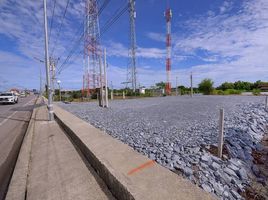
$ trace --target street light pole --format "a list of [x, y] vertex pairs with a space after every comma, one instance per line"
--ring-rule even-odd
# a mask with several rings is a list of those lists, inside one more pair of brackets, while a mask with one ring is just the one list
[[50, 80], [49, 69], [50, 66], [49, 61], [48, 44], [48, 34], [47, 23], [47, 19], [46, 0], [43, 0], [44, 8], [44, 25], [45, 43], [45, 59], [46, 73], [46, 77], [48, 92], [48, 103], [49, 121], [53, 121], [54, 119], [53, 107], [52, 100], [52, 92], [50, 84]]

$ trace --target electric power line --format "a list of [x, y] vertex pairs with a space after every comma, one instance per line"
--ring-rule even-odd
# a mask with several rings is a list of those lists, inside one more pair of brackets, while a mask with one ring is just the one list
[[67, 0], [67, 1], [64, 11], [63, 16], [62, 16], [60, 25], [56, 36], [56, 40], [53, 47], [51, 53], [52, 51], [51, 55], [53, 56], [55, 48], [56, 48], [58, 41], [60, 33], [62, 29], [63, 22], [65, 18], [67, 11], [70, 1], [71, 0]]
[[[83, 38], [84, 34], [83, 26], [84, 22], [79, 26], [79, 27], [74, 35], [74, 36], [71, 41], [71, 44], [73, 44], [78, 34], [82, 36], [79, 37], [78, 42], [77, 42], [72, 46], [75, 46], [75, 48], [78, 44], [79, 46], [79, 44]], [[105, 8], [109, 4], [110, 0], [105, 0], [100, 8], [98, 12], [98, 16], [100, 16], [102, 12]], [[80, 31], [80, 34], [79, 34], [79, 30], [82, 29], [82, 31]], [[63, 56], [59, 56], [59, 60], [61, 57]], [[86, 18], [88, 16], [87, 14]], [[72, 52], [72, 51], [73, 50], [69, 51]], [[67, 58], [69, 57], [68, 55]], [[64, 52], [63, 54], [65, 54]]]
[[49, 34], [48, 43], [50, 43], [52, 29], [53, 27], [54, 13], [55, 12], [56, 0], [52, 1], [54, 2], [52, 12], [52, 16], [50, 26]]
[[109, 30], [112, 25], [126, 12], [128, 8], [128, 4], [127, 4], [119, 11], [117, 11], [114, 17], [107, 21], [103, 27], [101, 27], [100, 32], [101, 36], [102, 35]]
[[[106, 22], [102, 28], [101, 26], [100, 36], [101, 36], [110, 29], [112, 25], [116, 23], [121, 16], [127, 11], [128, 7], [129, 4], [127, 2], [127, 4], [121, 7], [115, 12], [113, 17], [106, 21]], [[58, 69], [57, 73], [59, 74], [70, 65], [71, 62], [69, 62], [70, 58], [73, 56], [77, 49], [77, 47], [80, 43], [83, 38], [84, 34], [84, 30], [82, 34], [73, 47], [66, 58], [63, 62]], [[77, 57], [83, 53], [83, 50], [76, 54]], [[78, 58], [73, 58], [76, 59]], [[99, 13], [100, 15], [100, 12]]]

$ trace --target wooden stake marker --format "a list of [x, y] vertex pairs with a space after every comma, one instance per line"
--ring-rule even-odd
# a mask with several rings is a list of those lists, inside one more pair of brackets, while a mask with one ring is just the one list
[[220, 109], [219, 127], [219, 131], [218, 144], [218, 157], [221, 158], [222, 158], [223, 145], [224, 131], [224, 109]]

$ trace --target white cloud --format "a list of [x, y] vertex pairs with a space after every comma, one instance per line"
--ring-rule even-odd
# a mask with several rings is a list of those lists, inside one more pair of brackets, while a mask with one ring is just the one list
[[[198, 19], [188, 21], [187, 26], [187, 33], [191, 33], [189, 35], [177, 36], [174, 49], [182, 55], [193, 55], [201, 60], [214, 63], [204, 65], [194, 66], [193, 64], [192, 68], [195, 69], [197, 74], [205, 70], [207, 77], [217, 79], [216, 82], [219, 82], [227, 80], [233, 81], [238, 79], [249, 80], [267, 79], [265, 72], [267, 73], [267, 62], [268, 42], [267, 38], [268, 32], [268, 1], [264, 0], [256, 0], [252, 1], [244, 1], [241, 10], [231, 15], [224, 13], [229, 9], [232, 4], [230, 3], [224, 3], [221, 9], [221, 14], [213, 16], [208, 16], [206, 15]], [[208, 52], [206, 54], [200, 57], [198, 51]]]
[[[22, 89], [25, 88], [34, 88], [32, 87], [38, 88], [39, 86], [39, 77], [40, 67], [43, 68], [43, 67], [44, 66], [37, 62], [37, 63], [24, 57], [11, 53], [0, 51], [0, 64], [1, 68], [0, 85], [0, 91], [8, 90], [11, 87], [17, 87]], [[42, 72], [44, 75], [44, 71], [42, 68]]]
[[[189, 74], [193, 72], [195, 87], [203, 78], [212, 78], [216, 86], [225, 81], [231, 81], [242, 80], [246, 81], [267, 80], [268, 78], [267, 54], [268, 50], [268, 42], [267, 38], [268, 32], [268, 1], [265, 0], [243, 1], [241, 9], [236, 12], [229, 12], [232, 8], [233, 3], [229, 1], [224, 2], [220, 9], [221, 12], [218, 14], [206, 12], [202, 18], [189, 20], [186, 25], [187, 29], [184, 36], [178, 35], [173, 35], [173, 40], [174, 46], [173, 51], [172, 74], [172, 84], [175, 85], [175, 77], [179, 76], [179, 84], [183, 84], [189, 86]], [[144, 85], [149, 86], [158, 81], [165, 81], [165, 67], [161, 67], [153, 68], [148, 66], [144, 67], [140, 66], [138, 69], [138, 78]], [[207, 62], [207, 64], [203, 64], [193, 65], [187, 68], [182, 65], [188, 60], [197, 59]], [[151, 39], [164, 42], [164, 36], [157, 33], [148, 33], [147, 36]], [[162, 50], [159, 57], [165, 58], [165, 50]], [[202, 50], [203, 54], [197, 52]], [[184, 59], [184, 62], [179, 62]]]
[[[2, 88], [6, 88], [13, 84], [22, 87], [39, 87], [39, 73], [38, 66], [42, 66], [44, 69], [44, 65], [33, 59], [34, 56], [44, 61], [44, 35], [43, 22], [44, 24], [43, 15], [43, 1], [32, 1], [34, 0], [22, 1], [9, 0], [7, 1], [0, 1], [0, 34], [2, 34], [14, 41], [12, 49], [16, 49], [14, 53], [13, 50], [4, 52], [0, 50], [0, 68], [1, 72], [8, 81], [5, 85], [1, 84]], [[63, 22], [62, 30], [58, 40], [57, 47], [55, 50], [55, 56], [61, 56], [61, 62], [65, 59], [66, 53], [70, 47], [70, 41], [74, 36], [75, 30], [73, 26], [67, 19], [68, 17], [72, 19], [72, 24], [74, 19], [81, 19], [83, 15], [82, 14], [84, 10], [82, 7], [83, 0], [79, 0], [75, 3], [70, 3], [66, 14], [66, 18]], [[63, 14], [67, 1], [57, 1], [54, 14], [53, 27], [51, 34], [50, 45], [49, 49], [51, 50], [54, 45]], [[48, 1], [47, 7], [48, 9], [48, 27], [50, 27], [52, 12], [52, 1]], [[81, 44], [78, 49], [82, 47]], [[78, 64], [76, 67], [80, 67]]]
[[140, 57], [145, 58], [149, 58], [160, 59], [165, 58], [166, 54], [166, 50], [165, 49], [153, 48], [146, 48], [138, 47], [137, 52], [137, 56]]
[[[137, 47], [137, 57], [151, 59], [149, 58], [155, 59], [159, 59], [164, 58], [166, 54], [166, 50], [164, 49], [155, 48], [151, 48]], [[128, 57], [128, 52], [129, 52], [128, 48], [121, 43], [113, 42], [114, 41], [109, 41], [106, 46], [107, 50], [107, 54], [108, 56], [123, 57]]]
[[[203, 16], [195, 16], [184, 24], [185, 32], [181, 31], [180, 34], [173, 33], [172, 41], [173, 45], [172, 53], [173, 57], [172, 64], [172, 74], [173, 86], [177, 74], [181, 83], [188, 85], [190, 72], [193, 71], [194, 75], [194, 83], [196, 84], [203, 78], [212, 78], [218, 84], [224, 81], [232, 81], [240, 79], [254, 81], [260, 79], [268, 79], [267, 67], [267, 62], [268, 42], [267, 38], [268, 32], [268, 0], [244, 0], [240, 9], [234, 14], [233, 1], [228, 0], [223, 2], [217, 11], [205, 11]], [[43, 16], [42, 1], [36, 1], [30, 0], [26, 1], [2, 0], [0, 3], [0, 33], [16, 41], [16, 53], [11, 53], [0, 51], [0, 56], [1, 76], [0, 87], [11, 83], [38, 87], [38, 67], [41, 64], [36, 61], [31, 60], [33, 56], [43, 59], [44, 55]], [[159, 61], [159, 66], [151, 66], [150, 62], [138, 63], [138, 79], [142, 85], [148, 86], [156, 82], [165, 80], [165, 63], [166, 49], [164, 48], [165, 38], [165, 33], [157, 33], [149, 32], [146, 36], [151, 39], [163, 43], [163, 49], [158, 46], [145, 47], [139, 46], [137, 49], [137, 57], [141, 60], [150, 60]], [[63, 61], [70, 47], [70, 42], [76, 33], [74, 24], [83, 18], [83, 0], [74, 3], [70, 3], [64, 24], [62, 34], [59, 38], [58, 46], [55, 51], [57, 55], [63, 55], [60, 61]], [[71, 86], [80, 88], [82, 84], [83, 65], [82, 56], [75, 63], [70, 65], [60, 77], [63, 83], [67, 87]], [[106, 44], [108, 56], [122, 58], [128, 58], [128, 45], [117, 42], [109, 41]], [[114, 82], [117, 87], [123, 86], [121, 84], [126, 78], [126, 67], [110, 65], [109, 76]], [[66, 1], [57, 1], [54, 19], [54, 26], [51, 36], [51, 44], [55, 43], [55, 39], [64, 9], [66, 5]], [[208, 62], [203, 65], [190, 64], [193, 59]], [[50, 23], [52, 6], [51, 1], [48, 5], [49, 25]], [[77, 48], [82, 50], [82, 44]], [[182, 64], [187, 63], [187, 68]], [[205, 52], [199, 55], [199, 51]]]
[[166, 41], [166, 36], [164, 34], [152, 32], [148, 32], [150, 33], [147, 33], [147, 37], [155, 41], [164, 42]]
[[230, 10], [231, 10], [232, 6], [233, 3], [229, 0], [228, 1], [224, 1], [221, 7], [220, 8], [220, 13], [222, 14]]

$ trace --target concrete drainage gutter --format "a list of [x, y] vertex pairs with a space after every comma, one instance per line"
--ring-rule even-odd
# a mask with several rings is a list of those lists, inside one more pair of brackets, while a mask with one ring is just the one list
[[75, 144], [83, 154], [91, 165], [97, 172], [104, 181], [110, 190], [117, 199], [140, 200], [152, 199], [157, 200], [166, 200], [171, 199], [190, 200], [215, 199], [215, 197], [207, 193], [189, 181], [178, 175], [159, 165], [153, 161], [135, 151], [127, 145], [113, 138], [107, 134], [59, 107], [55, 105], [55, 118]]

